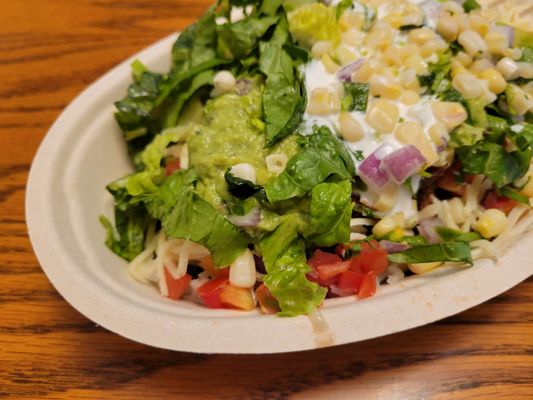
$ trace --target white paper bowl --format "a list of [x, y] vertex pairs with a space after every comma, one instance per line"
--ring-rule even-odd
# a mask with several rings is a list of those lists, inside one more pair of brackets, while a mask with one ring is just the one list
[[[113, 101], [122, 98], [131, 79], [129, 65], [133, 58], [139, 58], [152, 69], [164, 71], [169, 69], [171, 45], [175, 39], [175, 34], [151, 46], [106, 74], [86, 90], [68, 106], [50, 130], [42, 143], [32, 165], [27, 189], [26, 210], [30, 236], [36, 253], [46, 274], [56, 288], [71, 305], [96, 323], [127, 338], [153, 346], [180, 351], [215, 353], [271, 353], [313, 349], [318, 344], [308, 317], [286, 318], [226, 310], [212, 310], [189, 303], [171, 301], [161, 297], [154, 288], [140, 284], [128, 276], [125, 262], [110, 252], [104, 244], [104, 230], [97, 219], [100, 214], [112, 215], [112, 199], [105, 189], [106, 184], [131, 170], [122, 136], [113, 118]], [[467, 309], [503, 292], [533, 274], [531, 259], [531, 235], [521, 241], [496, 265], [489, 261], [478, 262], [473, 268], [458, 270], [439, 270], [433, 274], [407, 279], [398, 284], [381, 288], [375, 297], [362, 301], [351, 298], [327, 300], [322, 312], [334, 337], [334, 344], [353, 342], [388, 334], [429, 323]]]

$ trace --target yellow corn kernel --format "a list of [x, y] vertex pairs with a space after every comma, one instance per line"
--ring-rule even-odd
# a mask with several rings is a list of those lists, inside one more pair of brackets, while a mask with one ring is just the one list
[[486, 209], [480, 216], [476, 222], [474, 227], [477, 232], [481, 234], [484, 238], [489, 239], [494, 237], [498, 235], [504, 231], [507, 225], [507, 217], [504, 212], [498, 209]]
[[364, 133], [362, 128], [358, 121], [347, 112], [341, 112], [338, 119], [340, 133], [344, 140], [351, 142], [355, 142], [360, 140], [364, 137]]
[[451, 15], [445, 13], [438, 19], [436, 27], [436, 31], [445, 39], [450, 42], [454, 41], [457, 37], [458, 33], [458, 25], [456, 19]]
[[382, 97], [388, 99], [397, 99], [400, 95], [402, 91], [402, 87], [394, 80], [391, 77], [382, 75], [374, 75], [369, 79], [370, 91], [371, 95], [376, 96]]
[[495, 67], [493, 63], [488, 59], [486, 58], [481, 58], [483, 59], [478, 59], [472, 63], [469, 67], [469, 71], [474, 74], [478, 75], [482, 72], [487, 69], [493, 68]]
[[395, 221], [395, 222], [397, 226], [401, 228], [405, 228], [405, 216], [403, 211], [401, 211], [389, 216]]
[[438, 37], [435, 37], [425, 42], [421, 49], [421, 55], [424, 57], [428, 57], [434, 54], [438, 53], [447, 49], [448, 47], [447, 43], [442, 39]]
[[338, 23], [339, 28], [343, 31], [346, 31], [350, 29], [356, 29], [361, 30], [364, 20], [364, 15], [353, 10], [346, 10], [340, 17]]
[[407, 58], [403, 64], [405, 68], [409, 68], [415, 70], [417, 74], [422, 75], [427, 69], [427, 65], [420, 55], [416, 54], [413, 55]]
[[400, 100], [403, 104], [408, 105], [412, 105], [417, 104], [420, 100], [420, 95], [416, 92], [412, 90], [405, 90], [402, 94], [400, 98]]
[[387, 236], [387, 238], [392, 241], [399, 242], [405, 235], [405, 230], [400, 227], [395, 227]]
[[417, 121], [408, 121], [399, 124], [395, 130], [395, 136], [401, 143], [405, 144], [414, 145], [422, 154], [425, 158], [427, 167], [433, 165], [438, 159], [438, 155], [432, 145], [424, 134], [421, 124]]
[[456, 15], [457, 20], [459, 33], [465, 32], [466, 31], [471, 30], [470, 21], [468, 14], [462, 14]]
[[386, 236], [391, 232], [398, 226], [394, 219], [390, 217], [385, 217], [375, 224], [372, 230], [372, 232], [378, 239], [382, 238]]
[[487, 33], [484, 37], [489, 52], [494, 55], [503, 55], [508, 48], [509, 40], [507, 36], [501, 32], [496, 30], [492, 30]]
[[468, 67], [471, 63], [472, 65], [473, 60], [472, 56], [462, 51], [459, 51], [454, 58], [454, 61], [457, 61], [461, 63], [464, 67]]
[[457, 40], [465, 50], [468, 54], [474, 57], [481, 55], [487, 51], [487, 46], [483, 38], [476, 32], [472, 30], [467, 30], [459, 34]]
[[515, 85], [511, 85], [512, 87], [512, 93], [510, 104], [511, 107], [514, 111], [516, 115], [523, 115], [530, 110], [533, 106], [533, 100], [529, 98], [526, 92], [525, 92], [519, 87]]
[[389, 101], [383, 99], [379, 99], [373, 104], [367, 112], [365, 119], [366, 122], [379, 133], [385, 134], [386, 133], [390, 133], [394, 130], [399, 118], [399, 111], [397, 106]]
[[352, 76], [353, 81], [360, 83], [368, 83], [369, 79], [378, 70], [382, 70], [379, 67], [381, 64], [373, 60], [366, 60], [356, 71]]
[[519, 74], [521, 78], [529, 79], [533, 79], [533, 63], [527, 62], [519, 62], [518, 64], [519, 70]]
[[415, 29], [411, 30], [408, 35], [408, 42], [410, 43], [414, 43], [418, 45], [422, 45], [429, 40], [435, 37], [436, 35], [435, 33], [432, 29], [424, 27], [423, 28]]
[[395, 36], [396, 32], [387, 22], [383, 21], [378, 21], [373, 27], [364, 39], [365, 44], [370, 47], [377, 49], [381, 49], [387, 46], [391, 43]]
[[404, 88], [420, 93], [421, 90], [420, 83], [417, 77], [417, 71], [413, 69], [409, 68], [407, 69], [403, 69], [399, 74], [399, 79]]
[[314, 59], [319, 59], [325, 54], [329, 53], [333, 48], [331, 42], [327, 41], [318, 41], [313, 44], [311, 51], [311, 53]]
[[382, 189], [379, 194], [378, 198], [372, 205], [373, 208], [380, 212], [386, 212], [392, 209], [397, 202], [398, 198], [398, 186], [394, 184], [386, 184]]
[[407, 4], [404, 9], [402, 21], [402, 25], [410, 25], [419, 26], [423, 24], [424, 20], [424, 14], [422, 10], [416, 5], [412, 4]]
[[451, 74], [452, 78], [462, 73], [465, 73], [469, 71], [464, 67], [464, 65], [463, 64], [456, 60], [454, 58], [451, 63]]
[[508, 57], [504, 57], [497, 62], [496, 68], [506, 80], [513, 80], [519, 77], [520, 73], [519, 65], [515, 61]]
[[336, 48], [334, 52], [335, 56], [338, 60], [343, 66], [349, 64], [357, 59], [357, 58], [356, 54], [345, 45], [340, 45], [340, 46]]
[[470, 14], [469, 19], [471, 21], [469, 21], [471, 29], [475, 31], [482, 36], [485, 36], [489, 31], [490, 25], [489, 21], [480, 15], [478, 14]]
[[323, 64], [327, 72], [331, 74], [335, 74], [340, 68], [338, 64], [334, 62], [330, 56], [324, 53], [321, 57], [321, 61]]
[[341, 34], [342, 43], [353, 47], [360, 46], [364, 37], [364, 33], [354, 28], [351, 28]]
[[314, 115], [326, 115], [340, 111], [340, 97], [337, 93], [333, 93], [325, 88], [315, 88], [311, 93], [307, 107], [307, 113]]
[[480, 78], [488, 82], [489, 90], [495, 94], [500, 94], [505, 90], [507, 83], [503, 77], [500, 72], [493, 68], [490, 68], [485, 70], [480, 73]]
[[435, 122], [428, 130], [429, 135], [434, 144], [438, 147], [446, 146], [449, 136], [448, 130], [445, 124], [441, 122]]
[[393, 28], [398, 29], [403, 25], [403, 17], [401, 13], [397, 11], [396, 11], [387, 15], [384, 19], [384, 20], [390, 24]]
[[471, 74], [469, 73], [458, 73], [452, 80], [452, 86], [466, 98], [469, 99], [476, 98], [482, 96], [484, 89], [481, 81]]
[[442, 262], [438, 261], [437, 262], [417, 263], [412, 263], [408, 264], [408, 267], [410, 271], [416, 274], [422, 274], [430, 271], [436, 268], [442, 264]]
[[465, 110], [461, 104], [456, 102], [436, 102], [432, 104], [432, 110], [435, 118], [444, 123], [444, 124], [449, 131], [462, 124], [467, 118], [467, 114]]
[[504, 56], [516, 61], [520, 59], [522, 56], [522, 52], [521, 48], [507, 48], [509, 49], [505, 50], [503, 54]]

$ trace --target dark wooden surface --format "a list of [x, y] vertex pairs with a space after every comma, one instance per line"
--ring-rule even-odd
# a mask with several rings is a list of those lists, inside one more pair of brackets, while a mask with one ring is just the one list
[[434, 324], [402, 333], [360, 343], [315, 351], [266, 356], [237, 356], [197, 355], [159, 350], [132, 342], [104, 330], [82, 316], [61, 298], [45, 277], [33, 253], [27, 234], [24, 215], [24, 192], [28, 169], [41, 139], [60, 112], [83, 88], [120, 61], [162, 37], [189, 24], [208, 6], [209, 1], [149, 0], [2, 0], [0, 10], [0, 398], [27, 399], [212, 399], [533, 399], [533, 278], [481, 306]]

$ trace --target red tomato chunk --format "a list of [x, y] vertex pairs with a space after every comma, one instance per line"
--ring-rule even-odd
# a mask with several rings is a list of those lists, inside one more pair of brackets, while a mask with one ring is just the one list
[[175, 279], [165, 266], [164, 270], [165, 278], [168, 290], [168, 296], [170, 299], [177, 300], [181, 298], [181, 297], [188, 287], [190, 282], [192, 279], [191, 275], [187, 274], [177, 279]]

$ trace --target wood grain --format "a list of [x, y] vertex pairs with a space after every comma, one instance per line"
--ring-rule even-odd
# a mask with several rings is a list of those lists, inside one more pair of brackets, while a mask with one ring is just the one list
[[189, 24], [208, 7], [210, 1], [160, 0], [26, 0], [3, 1], [0, 10], [0, 376], [0, 398], [31, 399], [290, 399], [533, 399], [533, 278], [528, 280], [506, 293], [480, 306], [432, 325], [360, 343], [315, 351], [266, 356], [234, 356], [200, 355], [164, 351], [137, 344], [104, 330], [82, 316], [61, 298], [44, 275], [31, 249], [24, 218], [24, 191], [29, 166], [40, 141], [61, 110], [87, 85], [117, 63], [160, 38]]

